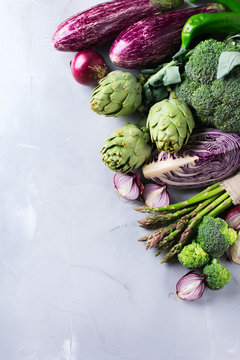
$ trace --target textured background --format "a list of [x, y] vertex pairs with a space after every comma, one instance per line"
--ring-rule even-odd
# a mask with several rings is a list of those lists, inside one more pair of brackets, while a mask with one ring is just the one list
[[[1, 56], [0, 79], [0, 262], [0, 348], [1, 360], [153, 360], [157, 359], [218, 360], [238, 359], [240, 350], [238, 329], [240, 304], [239, 267], [227, 263], [233, 277], [228, 286], [219, 292], [207, 290], [200, 300], [192, 303], [179, 300], [175, 294], [175, 283], [187, 271], [176, 263], [161, 265], [152, 251], [145, 253], [144, 246], [136, 240], [146, 232], [138, 227], [136, 221], [141, 215], [132, 211], [132, 204], [119, 199], [112, 182], [113, 174], [101, 163], [99, 151], [105, 138], [116, 128], [123, 125], [124, 119], [101, 118], [90, 110], [89, 103], [91, 89], [79, 86], [71, 77], [69, 63], [73, 54], [56, 52], [51, 45], [51, 37], [57, 25], [72, 14], [96, 4], [97, 0], [0, 0], [0, 30]], [[180, 200], [191, 193], [174, 192], [171, 200]]]

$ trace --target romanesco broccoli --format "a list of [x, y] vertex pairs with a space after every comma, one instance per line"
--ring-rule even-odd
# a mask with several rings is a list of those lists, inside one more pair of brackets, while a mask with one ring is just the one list
[[189, 269], [192, 269], [201, 267], [205, 265], [209, 262], [209, 256], [202, 248], [198, 243], [194, 242], [191, 243], [191, 244], [184, 246], [180, 253], [178, 255], [178, 259], [181, 264], [185, 267]]

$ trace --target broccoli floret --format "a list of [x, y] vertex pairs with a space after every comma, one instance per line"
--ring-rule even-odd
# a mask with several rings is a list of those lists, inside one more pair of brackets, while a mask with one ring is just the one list
[[240, 66], [236, 66], [226, 77], [216, 80], [219, 58], [222, 52], [231, 51], [240, 52], [240, 46], [232, 42], [230, 43], [210, 39], [201, 42], [197, 45], [190, 56], [188, 61], [185, 66], [184, 81], [178, 86], [177, 95], [179, 99], [186, 102], [190, 107], [200, 125], [216, 127], [223, 131], [236, 133], [240, 134]]
[[178, 259], [181, 264], [185, 267], [189, 269], [192, 269], [201, 267], [205, 265], [210, 261], [209, 256], [202, 248], [198, 243], [194, 242], [191, 243], [191, 244], [184, 246], [180, 253], [178, 255]]
[[229, 75], [225, 77], [218, 80], [213, 81], [211, 88], [213, 96], [216, 99], [221, 103], [229, 105], [233, 107], [234, 108], [236, 108], [236, 106], [240, 106], [240, 73], [239, 68], [235, 68]]
[[217, 259], [213, 259], [210, 265], [206, 265], [203, 270], [203, 273], [206, 277], [205, 281], [208, 287], [213, 290], [217, 290], [223, 288], [229, 281], [231, 277], [231, 275], [229, 271], [223, 266], [220, 263]]
[[176, 94], [178, 98], [187, 103], [188, 106], [193, 106], [192, 103], [192, 95], [200, 85], [199, 83], [193, 81], [188, 78], [181, 83], [181, 86], [177, 86], [176, 89]]
[[[230, 105], [222, 104], [221, 104], [216, 107], [214, 115], [214, 119], [213, 121], [215, 126], [220, 130], [226, 132], [231, 132], [240, 134], [240, 107], [234, 107]], [[240, 87], [240, 82], [239, 85]]]
[[214, 113], [217, 101], [216, 100], [213, 96], [212, 92], [210, 87], [205, 85], [200, 85], [193, 94], [192, 97], [192, 105], [195, 109], [197, 113], [197, 114], [202, 115], [206, 117], [213, 115]]
[[193, 81], [195, 81], [205, 85], [210, 84], [216, 79], [218, 62], [220, 56], [222, 52], [227, 51], [236, 51], [236, 46], [231, 43], [226, 43], [212, 39], [208, 39], [199, 43], [195, 48], [186, 65], [185, 70], [188, 77]]
[[229, 228], [226, 222], [222, 219], [218, 218], [214, 218], [210, 216], [204, 216], [203, 220], [199, 226], [198, 231], [197, 237], [197, 241], [201, 246], [209, 255], [210, 257], [214, 258], [218, 258], [222, 256], [231, 244], [235, 242], [237, 238], [237, 232], [234, 230]]

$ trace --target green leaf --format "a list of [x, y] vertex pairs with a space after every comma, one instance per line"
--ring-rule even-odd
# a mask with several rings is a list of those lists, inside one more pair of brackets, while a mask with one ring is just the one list
[[236, 52], [226, 51], [227, 52], [222, 52], [219, 58], [218, 68], [217, 73], [217, 79], [219, 79], [229, 74], [236, 66], [240, 65], [240, 52]]
[[181, 76], [179, 71], [179, 67], [177, 66], [172, 66], [170, 67], [165, 69], [165, 71], [163, 75], [163, 80], [162, 78], [163, 84], [164, 86], [168, 86], [174, 84], [180, 83], [181, 81]]

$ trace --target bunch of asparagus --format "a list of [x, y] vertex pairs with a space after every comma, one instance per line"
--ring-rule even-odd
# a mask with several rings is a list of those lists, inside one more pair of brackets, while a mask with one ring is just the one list
[[204, 215], [215, 217], [232, 205], [232, 199], [225, 190], [224, 187], [218, 184], [214, 184], [198, 194], [185, 201], [159, 208], [139, 207], [135, 207], [135, 210], [145, 213], [155, 213], [154, 215], [150, 215], [146, 218], [139, 221], [141, 227], [150, 228], [158, 228], [151, 234], [143, 237], [138, 241], [146, 241], [146, 249], [151, 248], [156, 248], [156, 257], [165, 250], [170, 249], [160, 262], [162, 263], [167, 261], [180, 252], [183, 247], [188, 241], [193, 233], [197, 228]]

